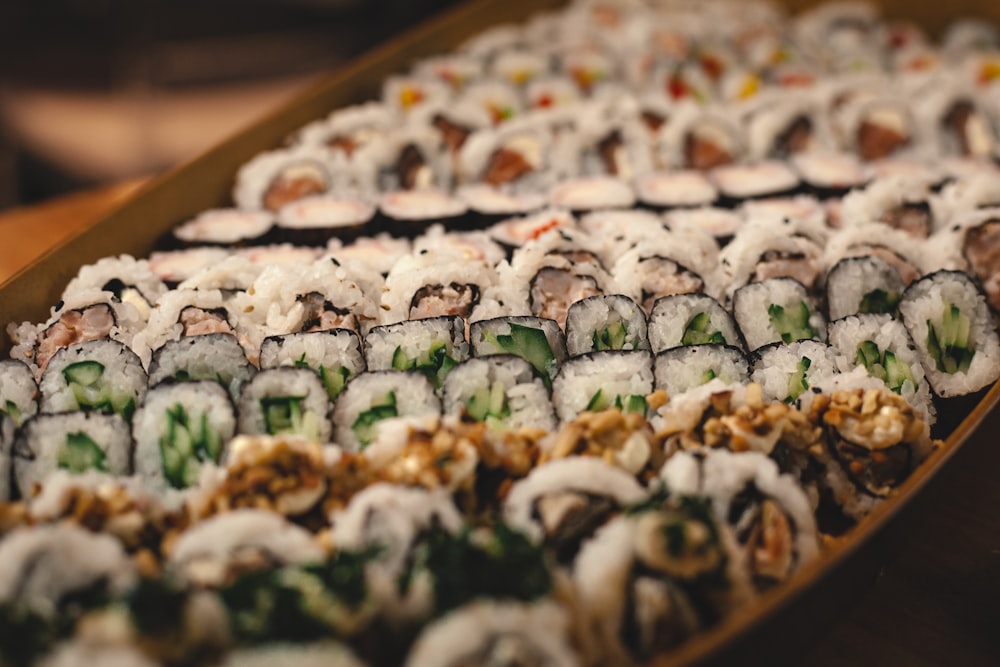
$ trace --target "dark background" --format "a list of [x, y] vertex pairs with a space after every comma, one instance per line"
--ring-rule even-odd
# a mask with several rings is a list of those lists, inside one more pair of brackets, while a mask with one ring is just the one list
[[[0, 209], [39, 200], [82, 187], [154, 172], [176, 162], [178, 158], [209, 147], [201, 137], [190, 142], [172, 141], [171, 136], [205, 134], [196, 112], [185, 109], [221, 108], [229, 91], [241, 95], [235, 103], [250, 116], [261, 115], [307, 83], [312, 75], [327, 72], [375, 44], [457, 2], [452, 0], [43, 0], [11, 2], [0, 0]], [[136, 120], [133, 128], [104, 128], [116, 138], [110, 142], [89, 125], [95, 118], [114, 125], [118, 116]], [[84, 149], [71, 157], [59, 151], [59, 133], [69, 131]], [[142, 118], [169, 125], [170, 130], [156, 140], [144, 135]], [[88, 149], [111, 165], [88, 164]], [[117, 161], [104, 151], [128, 152], [128, 159]], [[88, 147], [88, 137], [105, 144]], [[81, 105], [88, 110], [87, 116], [78, 112]]]

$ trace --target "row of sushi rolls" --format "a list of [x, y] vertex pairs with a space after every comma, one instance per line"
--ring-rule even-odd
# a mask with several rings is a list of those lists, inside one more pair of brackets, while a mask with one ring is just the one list
[[148, 258], [108, 257], [80, 269], [45, 322], [9, 323], [12, 350], [0, 373], [0, 659], [3, 665], [622, 665], [646, 663], [725, 621], [818, 559], [906, 481], [1000, 376], [996, 313], [1000, 302], [1000, 32], [975, 19], [955, 22], [934, 42], [911, 22], [882, 20], [871, 4], [838, 1], [790, 17], [768, 2], [581, 0], [522, 24], [495, 27], [384, 82], [380, 99], [333, 111], [247, 163], [234, 175], [233, 204], [180, 221]]

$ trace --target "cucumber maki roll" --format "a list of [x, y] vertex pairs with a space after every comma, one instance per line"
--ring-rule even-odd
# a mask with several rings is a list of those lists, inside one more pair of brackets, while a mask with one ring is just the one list
[[408, 667], [423, 667], [427, 665], [437, 665], [441, 667], [459, 667], [463, 665], [512, 664], [554, 667], [570, 667], [580, 664], [580, 657], [574, 652], [569, 631], [570, 623], [564, 610], [552, 602], [525, 603], [487, 600], [477, 600], [455, 610], [426, 627], [416, 639], [404, 664]]
[[154, 352], [149, 368], [149, 383], [151, 387], [170, 378], [181, 381], [214, 380], [229, 391], [234, 400], [239, 396], [242, 385], [256, 373], [255, 367], [250, 363], [236, 338], [232, 334], [216, 333], [197, 336], [189, 336], [168, 342]]
[[565, 338], [556, 321], [547, 319], [525, 316], [503, 317], [473, 322], [470, 327], [469, 339], [474, 356], [480, 357], [495, 354], [513, 354], [526, 360], [548, 382], [555, 377], [560, 365], [566, 358], [566, 349]]
[[187, 382], [164, 382], [149, 390], [133, 421], [134, 457], [135, 472], [151, 486], [158, 488], [187, 488], [197, 482], [203, 464], [223, 462], [227, 444], [236, 432], [236, 414], [229, 393], [217, 382], [203, 380]]
[[333, 417], [335, 442], [349, 451], [361, 451], [377, 438], [381, 421], [399, 417], [420, 417], [440, 415], [441, 407], [433, 386], [425, 376], [397, 371], [377, 371], [362, 374], [349, 383], [335, 403]]
[[9, 417], [18, 427], [27, 419], [38, 412], [38, 388], [31, 370], [25, 363], [12, 359], [0, 361], [0, 413]]
[[623, 412], [634, 412], [645, 415], [648, 408], [645, 397], [653, 391], [652, 355], [646, 350], [595, 352], [571, 358], [564, 362], [553, 382], [553, 405], [561, 421], [569, 421], [582, 411], [598, 412], [608, 409], [615, 408]]
[[53, 413], [79, 410], [118, 414], [128, 423], [146, 391], [147, 378], [139, 358], [129, 349], [120, 343], [108, 339], [81, 343], [62, 349], [55, 355], [43, 374], [40, 384], [41, 397], [40, 412]]
[[649, 320], [649, 339], [652, 352], [658, 353], [675, 347], [706, 344], [742, 346], [741, 337], [731, 314], [715, 299], [705, 294], [679, 294], [660, 298], [655, 302]]
[[826, 292], [829, 317], [831, 321], [854, 314], [887, 314], [894, 317], [898, 315], [899, 302], [905, 286], [897, 270], [879, 257], [873, 256], [848, 257], [840, 260], [828, 272], [826, 282]]
[[1000, 342], [985, 298], [970, 278], [963, 273], [952, 271], [940, 271], [927, 276], [908, 287], [900, 303], [900, 312], [917, 349], [928, 380], [937, 395], [946, 398], [971, 394], [995, 382], [1000, 373]]
[[131, 471], [131, 437], [128, 425], [118, 415], [81, 412], [64, 414], [40, 414], [27, 421], [21, 430], [14, 445], [14, 474], [17, 487], [22, 497], [31, 497], [37, 485], [42, 484], [49, 473], [60, 468], [74, 474], [93, 470], [118, 475], [128, 475]]
[[260, 352], [260, 366], [262, 370], [283, 367], [310, 368], [317, 372], [330, 400], [334, 401], [351, 379], [367, 369], [361, 347], [361, 340], [356, 332], [346, 329], [331, 329], [325, 331], [272, 336], [263, 341]]
[[411, 371], [423, 374], [430, 380], [436, 389], [440, 390], [449, 372], [468, 357], [468, 345], [465, 340], [465, 322], [456, 315], [401, 322], [372, 328], [365, 338], [365, 353], [368, 369], [375, 371], [384, 370]]
[[745, 355], [740, 348], [719, 344], [707, 344], [694, 346], [675, 347], [664, 351], [656, 355], [654, 363], [655, 388], [665, 390], [669, 396], [674, 396], [717, 379], [726, 384], [743, 384], [749, 380], [750, 367]]
[[566, 328], [567, 351], [570, 357], [597, 351], [649, 349], [646, 332], [646, 315], [634, 301], [625, 295], [599, 295], [577, 301], [570, 306], [567, 313]]
[[825, 323], [821, 314], [802, 284], [792, 278], [774, 278], [748, 284], [738, 289], [733, 296], [733, 315], [750, 351], [774, 342], [790, 343], [798, 340], [809, 339], [823, 340], [825, 336]]
[[331, 427], [329, 417], [331, 404], [326, 389], [316, 373], [304, 368], [277, 368], [259, 372], [243, 386], [238, 404], [238, 432], [245, 434], [294, 435], [322, 442], [330, 441]]
[[773, 343], [756, 350], [753, 355], [753, 371], [749, 380], [761, 384], [764, 400], [773, 400], [791, 403], [795, 401], [805, 392], [841, 372], [836, 349], [824, 343], [811, 340], [802, 340], [789, 343]]
[[482, 358], [469, 359], [458, 365], [446, 378], [443, 388], [443, 408], [446, 415], [459, 414], [478, 422], [484, 422], [490, 427], [502, 429], [532, 428], [550, 430], [556, 427], [557, 421], [545, 383], [528, 361], [514, 355], [498, 354]]
[[558, 562], [565, 564], [572, 562], [581, 547], [599, 528], [629, 505], [641, 502], [647, 493], [630, 473], [596, 457], [571, 457], [548, 462], [536, 468], [526, 477], [513, 485], [504, 502], [503, 513], [505, 521], [551, 551]]

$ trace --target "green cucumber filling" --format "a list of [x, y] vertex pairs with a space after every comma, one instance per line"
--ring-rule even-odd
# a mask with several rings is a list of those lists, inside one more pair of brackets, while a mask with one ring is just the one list
[[540, 329], [525, 326], [510, 322], [510, 334], [502, 334], [496, 335], [488, 331], [484, 332], [486, 340], [504, 352], [514, 354], [528, 361], [541, 375], [547, 384], [557, 371], [557, 362], [544, 332]]
[[57, 464], [60, 469], [64, 469], [74, 473], [80, 473], [90, 470], [95, 470], [107, 472], [106, 462], [106, 453], [85, 432], [67, 433], [64, 443], [59, 449], [57, 456]]
[[595, 330], [592, 337], [593, 348], [596, 351], [620, 350], [625, 349], [626, 343], [631, 343], [631, 350], [637, 347], [634, 341], [627, 341], [627, 330], [624, 322], [619, 321], [599, 330]]
[[319, 420], [315, 414], [303, 409], [304, 396], [266, 396], [259, 399], [266, 432], [270, 435], [289, 434], [299, 435], [314, 439], [319, 438]]
[[374, 438], [376, 424], [385, 419], [398, 416], [396, 396], [391, 390], [382, 401], [374, 404], [367, 410], [360, 413], [352, 425], [352, 429], [356, 435], [362, 448], [370, 444]]
[[902, 388], [906, 382], [915, 387], [915, 382], [909, 367], [897, 358], [895, 354], [889, 350], [882, 352], [873, 341], [867, 340], [859, 344], [855, 364], [865, 366], [870, 376], [878, 378], [884, 381], [889, 389], [896, 393], [901, 393]]
[[511, 412], [507, 399], [505, 386], [500, 382], [493, 382], [492, 384], [478, 388], [466, 401], [466, 411], [476, 422], [489, 421], [496, 421], [501, 422], [510, 416]]
[[183, 405], [178, 403], [165, 412], [166, 434], [159, 441], [161, 457], [165, 478], [174, 488], [185, 488], [196, 482], [201, 463], [207, 461], [219, 462], [221, 456], [223, 443], [220, 435], [211, 424], [207, 412], [202, 413], [200, 417], [194, 417], [188, 414]]
[[710, 368], [703, 372], [699, 384], [702, 385], [707, 383], [716, 378], [717, 376], [716, 372]]
[[298, 359], [293, 362], [293, 367], [298, 368], [310, 368], [309, 364], [306, 360], [306, 354], [307, 353], [303, 352]]
[[647, 410], [647, 404], [644, 396], [640, 395], [628, 395], [624, 397], [620, 395], [614, 395], [613, 398], [599, 389], [591, 398], [586, 406], [586, 410], [595, 412], [606, 410], [612, 407], [616, 408], [624, 412], [632, 412], [645, 414]]
[[945, 301], [940, 321], [927, 320], [928, 333], [927, 338], [927, 350], [934, 361], [938, 370], [950, 374], [959, 372], [967, 373], [975, 353], [970, 344], [971, 319], [955, 305]]
[[888, 291], [880, 289], [876, 289], [867, 293], [863, 296], [859, 306], [859, 313], [884, 314], [888, 314], [895, 316], [898, 312], [898, 306], [900, 299], [900, 294], [895, 291]]
[[727, 342], [721, 331], [715, 330], [711, 326], [711, 321], [710, 314], [706, 312], [699, 312], [690, 319], [685, 327], [681, 341], [681, 345], [718, 344], [726, 344]]
[[85, 360], [68, 365], [62, 370], [62, 374], [73, 395], [79, 409], [84, 411], [115, 412], [129, 422], [135, 409], [134, 399], [126, 393], [117, 391], [111, 382], [105, 376], [105, 366], [97, 361]]
[[16, 403], [10, 400], [6, 400], [4, 405], [0, 407], [0, 413], [5, 414], [12, 419], [17, 427], [21, 426], [23, 421], [21, 413]]
[[810, 312], [806, 303], [802, 300], [797, 307], [785, 308], [777, 304], [772, 304], [767, 308], [772, 328], [779, 334], [782, 341], [787, 344], [795, 341], [813, 338], [816, 334], [816, 330], [809, 325]]
[[395, 349], [392, 360], [392, 369], [402, 371], [416, 371], [425, 375], [437, 389], [441, 387], [445, 377], [458, 363], [455, 359], [448, 355], [448, 348], [446, 343], [441, 341], [434, 341], [428, 351], [416, 357], [410, 357], [399, 345]]
[[809, 389], [809, 384], [806, 378], [806, 374], [811, 365], [811, 360], [807, 357], [802, 357], [797, 364], [795, 370], [789, 378], [788, 385], [788, 392], [786, 400], [790, 402], [796, 400], [803, 393]]
[[350, 370], [345, 366], [338, 366], [330, 368], [321, 365], [319, 368], [319, 374], [328, 395], [331, 400], [335, 400], [343, 390], [351, 376]]

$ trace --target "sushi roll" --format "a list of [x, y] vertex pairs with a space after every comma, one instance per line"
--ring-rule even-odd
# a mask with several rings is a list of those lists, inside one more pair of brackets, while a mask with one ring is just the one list
[[117, 415], [106, 415], [83, 412], [51, 415], [41, 414], [27, 421], [21, 430], [14, 445], [14, 475], [21, 497], [30, 498], [51, 472], [60, 469], [73, 473], [81, 473], [92, 470], [127, 476], [131, 471], [131, 438], [128, 424]]
[[569, 358], [561, 366], [553, 382], [553, 404], [560, 419], [565, 422], [570, 420], [583, 411], [599, 412], [613, 407], [625, 412], [636, 412], [644, 415], [647, 410], [646, 398], [653, 390], [652, 355], [646, 350], [596, 352]]
[[896, 269], [877, 256], [846, 257], [837, 262], [826, 275], [826, 297], [829, 319], [833, 321], [853, 314], [887, 314], [894, 317], [898, 315], [898, 305], [905, 286]]
[[746, 200], [763, 198], [784, 197], [794, 194], [799, 186], [799, 179], [795, 172], [783, 162], [772, 160], [767, 160], [748, 164], [728, 165], [715, 168], [709, 174], [720, 195], [720, 206], [733, 207]]
[[165, 245], [169, 247], [189, 248], [202, 246], [239, 247], [247, 245], [259, 245], [266, 242], [274, 224], [274, 216], [271, 212], [260, 210], [247, 210], [236, 208], [224, 208], [207, 210], [173, 228]]
[[817, 153], [797, 155], [791, 159], [792, 164], [809, 191], [818, 198], [825, 199], [841, 197], [851, 190], [862, 187], [870, 180], [870, 172], [854, 155], [843, 153]]
[[331, 160], [326, 148], [302, 145], [291, 149], [280, 149], [260, 154], [240, 168], [233, 193], [233, 199], [238, 208], [250, 210], [264, 210], [276, 213], [285, 205], [309, 195], [325, 193], [333, 187], [332, 175], [327, 165]]
[[567, 356], [565, 338], [556, 321], [541, 318], [519, 316], [515, 317], [504, 317], [473, 322], [470, 327], [469, 340], [474, 356], [481, 357], [496, 354], [513, 354], [526, 360], [548, 383], [555, 375]]
[[995, 311], [1000, 312], [1000, 266], [997, 265], [994, 251], [1000, 238], [1000, 210], [988, 209], [978, 214], [970, 214], [960, 221], [960, 229], [955, 233], [960, 239], [962, 257], [984, 290], [990, 307]]
[[198, 481], [202, 466], [207, 463], [219, 464], [224, 461], [227, 444], [236, 433], [236, 412], [229, 394], [219, 383], [206, 380], [186, 382], [164, 382], [151, 389], [146, 395], [133, 420], [134, 460], [135, 472], [151, 487], [161, 489], [169, 487], [181, 489], [192, 486]]
[[646, 317], [641, 308], [631, 299], [622, 295], [601, 295], [579, 300], [572, 304], [567, 311], [566, 330], [567, 353], [572, 357], [596, 351], [649, 349], [646, 332]]
[[287, 204], [278, 211], [274, 234], [275, 240], [299, 245], [324, 246], [333, 238], [337, 238], [344, 242], [350, 242], [370, 229], [369, 225], [375, 217], [375, 206], [359, 198], [326, 194], [307, 196]]
[[331, 434], [330, 413], [330, 401], [323, 383], [314, 371], [304, 368], [274, 368], [259, 372], [242, 387], [238, 407], [239, 418], [238, 431], [244, 434], [295, 435], [321, 442], [328, 442]]
[[624, 293], [634, 299], [642, 308], [644, 312], [650, 315], [657, 300], [674, 295], [701, 293], [713, 287], [697, 268], [690, 266], [687, 262], [699, 260], [684, 243], [677, 243], [675, 239], [664, 239], [658, 242], [641, 243], [620, 256], [611, 269]]
[[334, 402], [350, 380], [366, 370], [366, 366], [359, 336], [356, 332], [346, 329], [331, 329], [323, 331], [269, 337], [263, 341], [260, 353], [260, 369], [264, 370], [282, 367], [310, 368], [318, 374], [330, 400]]
[[402, 417], [423, 417], [439, 415], [441, 411], [440, 402], [431, 383], [425, 376], [397, 371], [377, 371], [362, 374], [349, 383], [335, 403], [333, 416], [334, 432], [334, 442], [349, 451], [360, 451], [367, 447], [377, 437], [381, 422], [387, 419]]
[[602, 525], [629, 506], [640, 502], [648, 495], [630, 473], [599, 458], [583, 456], [550, 461], [534, 469], [529, 475], [512, 486], [504, 502], [503, 515], [505, 521], [534, 540], [542, 543], [562, 565], [571, 563], [582, 546]]
[[675, 347], [705, 344], [720, 344], [739, 347], [743, 345], [741, 337], [731, 314], [716, 300], [705, 294], [680, 294], [661, 298], [655, 302], [650, 316], [648, 328], [650, 347], [655, 354]]
[[7, 502], [12, 499], [13, 483], [13, 461], [15, 437], [18, 426], [8, 415], [4, 414], [0, 416], [0, 502]]
[[77, 344], [59, 351], [47, 367], [39, 384], [41, 394], [40, 413], [54, 413], [80, 410], [119, 414], [125, 421], [130, 421], [133, 413], [146, 391], [147, 377], [139, 359], [132, 351], [120, 343], [108, 339]]
[[688, 346], [670, 348], [657, 354], [654, 361], [654, 388], [665, 390], [668, 396], [676, 396], [716, 379], [728, 385], [743, 384], [749, 381], [750, 366], [744, 353], [739, 348], [722, 344], [701, 344]]
[[198, 336], [189, 336], [168, 342], [154, 352], [149, 368], [149, 386], [153, 387], [159, 383], [170, 378], [182, 381], [214, 380], [229, 391], [234, 400], [239, 397], [242, 386], [256, 373], [256, 369], [250, 362], [234, 336], [224, 333], [217, 333]]
[[432, 224], [441, 224], [450, 229], [467, 228], [467, 205], [459, 198], [443, 190], [428, 187], [418, 189], [387, 192], [379, 201], [379, 209], [386, 227], [395, 236], [413, 238], [425, 232]]
[[497, 282], [497, 273], [486, 261], [473, 259], [465, 262], [455, 262], [449, 254], [429, 250], [423, 253], [409, 255], [397, 262], [388, 275], [381, 300], [381, 324], [391, 324], [405, 320], [457, 315], [468, 321], [482, 301], [485, 293]]
[[299, 130], [295, 139], [298, 144], [326, 148], [333, 152], [338, 152], [349, 158], [374, 140], [389, 133], [399, 121], [394, 112], [379, 102], [367, 102], [362, 104], [344, 107], [331, 112], [326, 118], [310, 123]]
[[740, 130], [729, 114], [716, 107], [704, 108], [688, 103], [678, 106], [661, 132], [656, 150], [662, 163], [671, 167], [700, 170], [707, 170], [736, 162], [744, 152]]
[[733, 297], [733, 315], [750, 352], [770, 343], [781, 341], [787, 344], [798, 340], [809, 339], [823, 340], [825, 336], [825, 323], [821, 314], [802, 284], [790, 278], [774, 278], [744, 285], [736, 291]]
[[15, 359], [0, 361], [0, 413], [10, 418], [18, 428], [26, 420], [38, 412], [38, 387], [31, 369], [24, 363]]
[[616, 177], [604, 176], [589, 176], [563, 180], [550, 190], [550, 204], [555, 207], [568, 209], [577, 212], [582, 212], [603, 209], [630, 208], [635, 202], [635, 194], [629, 185]]
[[556, 428], [557, 421], [545, 383], [528, 361], [515, 355], [495, 354], [487, 357], [469, 359], [456, 366], [445, 379], [443, 387], [443, 411], [445, 415], [461, 414], [465, 418], [484, 423], [493, 428], [515, 430], [525, 428], [542, 429], [550, 431]]
[[838, 358], [836, 348], [814, 340], [801, 340], [788, 343], [777, 342], [755, 350], [753, 357], [753, 371], [749, 379], [761, 386], [765, 400], [791, 403], [795, 401], [805, 392], [836, 375], [842, 370]]
[[309, 643], [272, 643], [259, 646], [237, 649], [227, 654], [219, 667], [272, 667], [279, 664], [293, 664], [299, 667], [365, 667], [366, 663], [362, 662], [347, 645], [333, 640], [327, 640]]
[[158, 251], [151, 253], [149, 260], [150, 269], [169, 288], [174, 288], [203, 269], [213, 266], [226, 259], [231, 254], [228, 250], [218, 247], [201, 245], [178, 250]]
[[908, 181], [901, 178], [885, 178], [875, 180], [864, 189], [851, 192], [843, 199], [840, 214], [842, 224], [849, 225], [858, 222], [877, 221], [904, 232], [916, 238], [924, 239], [943, 225], [940, 206], [933, 196], [926, 183]]
[[916, 346], [927, 377], [935, 393], [940, 397], [947, 398], [972, 394], [995, 382], [1000, 373], [1000, 342], [985, 298], [972, 281], [964, 273], [952, 271], [940, 271], [927, 276], [909, 286], [903, 294], [899, 307], [904, 322]]
[[[148, 321], [152, 307], [167, 288], [163, 282], [153, 271], [149, 261], [142, 259], [136, 259], [128, 255], [121, 255], [116, 257], [107, 257], [82, 267], [78, 273], [64, 289], [62, 297], [64, 302], [75, 300], [74, 296], [92, 289], [97, 289], [111, 294], [114, 298], [109, 302], [114, 306], [116, 302], [133, 306], [141, 322]], [[121, 317], [121, 308], [116, 308], [119, 312], [119, 319], [128, 319]]]
[[747, 283], [780, 278], [794, 279], [811, 291], [815, 288], [822, 274], [823, 249], [820, 243], [798, 229], [794, 221], [787, 219], [780, 222], [764, 218], [747, 223], [720, 254], [720, 264], [728, 286], [725, 293], [730, 296], [739, 288]]
[[667, 171], [658, 171], [640, 176], [636, 182], [637, 197], [643, 205], [659, 210], [668, 210], [680, 208], [693, 208], [713, 205], [719, 197], [717, 188], [702, 171], [678, 169]]
[[372, 328], [365, 338], [365, 355], [368, 368], [373, 371], [388, 370], [411, 371], [423, 374], [430, 380], [436, 389], [441, 389], [449, 372], [468, 357], [469, 351], [465, 338], [465, 323], [459, 316], [444, 316], [435, 318], [412, 320]]

